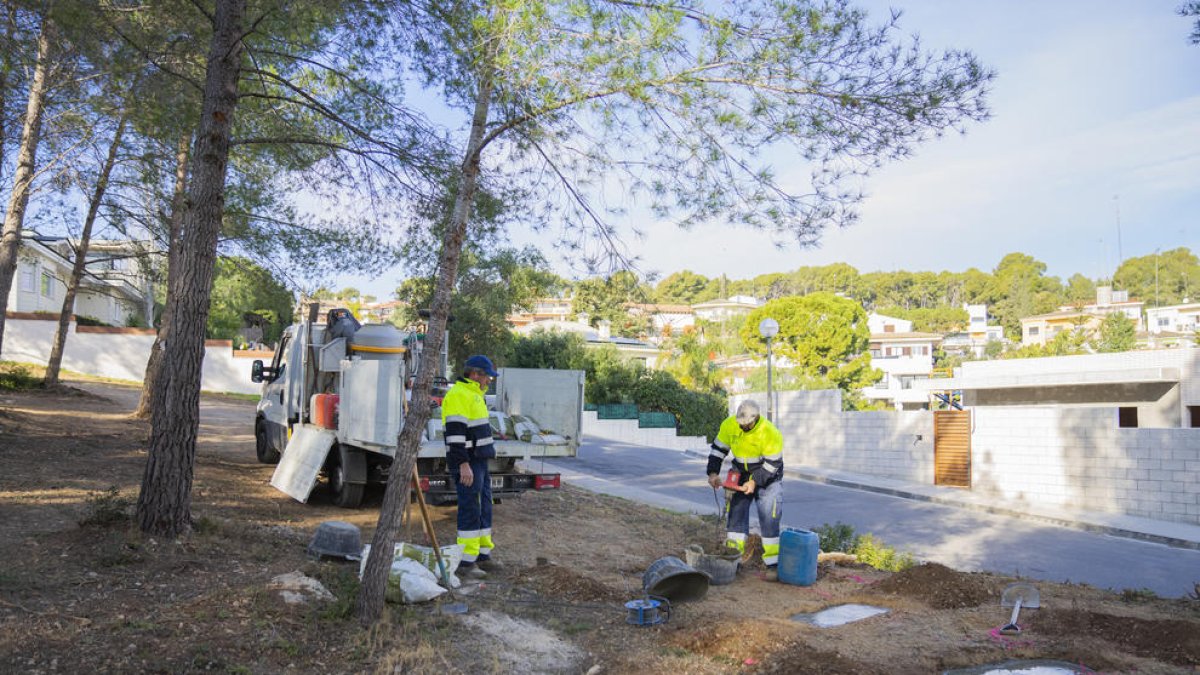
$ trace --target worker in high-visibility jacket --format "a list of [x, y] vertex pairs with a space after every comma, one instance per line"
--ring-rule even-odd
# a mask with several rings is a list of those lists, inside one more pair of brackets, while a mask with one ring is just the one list
[[762, 559], [767, 568], [765, 578], [769, 581], [778, 581], [777, 567], [780, 543], [780, 526], [782, 511], [783, 440], [780, 431], [768, 420], [761, 418], [759, 406], [753, 400], [745, 400], [738, 407], [735, 415], [724, 420], [712, 445], [707, 465], [708, 482], [715, 489], [723, 484], [720, 472], [724, 459], [732, 451], [732, 468], [740, 474], [731, 490], [732, 498], [727, 501], [727, 544], [743, 553], [749, 529], [750, 507], [756, 505], [761, 530], [762, 546]]
[[485, 395], [490, 383], [498, 374], [490, 358], [476, 354], [465, 361], [462, 377], [447, 392], [442, 402], [442, 410], [447, 466], [457, 491], [457, 542], [464, 549], [459, 571], [464, 577], [477, 579], [485, 577], [487, 572], [499, 570], [500, 564], [491, 558], [494, 547], [492, 536], [492, 496], [488, 462], [495, 454]]

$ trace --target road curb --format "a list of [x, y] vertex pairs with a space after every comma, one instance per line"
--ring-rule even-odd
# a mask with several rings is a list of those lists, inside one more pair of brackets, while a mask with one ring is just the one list
[[[1183, 549], [1200, 550], [1200, 541], [1147, 532], [1056, 515], [1042, 514], [1000, 506], [982, 504], [892, 487], [875, 485], [865, 482], [833, 477], [792, 468], [785, 467], [786, 474], [806, 481], [877, 493], [895, 497], [938, 504], [1056, 525], [1084, 531], [1155, 543]], [[684, 449], [683, 454], [698, 458], [706, 458], [709, 453]]]

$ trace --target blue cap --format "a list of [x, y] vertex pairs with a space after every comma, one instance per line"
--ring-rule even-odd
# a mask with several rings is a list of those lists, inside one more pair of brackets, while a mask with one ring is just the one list
[[493, 362], [487, 356], [481, 355], [473, 355], [466, 360], [465, 367], [470, 368], [475, 368], [483, 371], [491, 377], [498, 377], [498, 373], [495, 369]]

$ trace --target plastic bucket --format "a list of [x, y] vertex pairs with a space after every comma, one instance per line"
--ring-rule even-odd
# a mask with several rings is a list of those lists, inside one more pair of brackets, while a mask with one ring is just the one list
[[790, 584], [804, 586], [812, 585], [816, 580], [819, 549], [819, 536], [814, 532], [797, 528], [787, 528], [781, 533], [778, 569], [779, 581]]
[[643, 576], [643, 587], [649, 594], [664, 597], [673, 602], [684, 602], [701, 599], [706, 595], [710, 582], [710, 576], [691, 567], [675, 556], [667, 556], [657, 560], [649, 566]]
[[721, 585], [728, 584], [734, 581], [741, 555], [735, 552], [723, 555], [706, 554], [700, 545], [693, 544], [685, 547], [685, 558], [688, 565], [708, 575], [712, 585]]

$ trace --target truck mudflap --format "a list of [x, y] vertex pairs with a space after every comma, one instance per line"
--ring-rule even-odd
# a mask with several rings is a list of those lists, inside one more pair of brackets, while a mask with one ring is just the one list
[[[533, 474], [521, 473], [498, 473], [490, 475], [493, 496], [518, 494], [531, 490], [537, 491], [561, 488], [560, 474], [554, 473]], [[435, 474], [421, 477], [421, 489], [434, 501], [456, 500], [456, 490], [448, 474]]]

